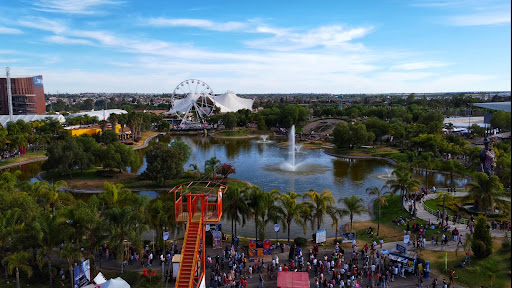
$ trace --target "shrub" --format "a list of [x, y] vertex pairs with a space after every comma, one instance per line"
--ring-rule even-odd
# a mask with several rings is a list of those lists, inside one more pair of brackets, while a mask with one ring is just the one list
[[302, 237], [298, 237], [294, 239], [294, 243], [299, 247], [303, 247], [307, 242], [307, 239], [306, 239]]
[[472, 245], [471, 247], [473, 252], [477, 258], [483, 258], [487, 256], [486, 247], [485, 243], [480, 240], [473, 240]]
[[135, 271], [125, 270], [123, 274], [121, 276], [127, 283], [133, 286], [134, 285], [138, 283], [141, 277], [140, 272]]
[[[484, 258], [492, 254], [492, 239], [491, 235], [487, 226], [486, 218], [482, 216], [477, 216], [476, 223], [473, 235], [473, 246], [480, 241], [484, 244], [484, 249], [480, 249], [481, 247], [477, 248], [478, 254], [473, 247], [473, 250], [477, 258]], [[476, 245], [481, 245], [480, 243]]]

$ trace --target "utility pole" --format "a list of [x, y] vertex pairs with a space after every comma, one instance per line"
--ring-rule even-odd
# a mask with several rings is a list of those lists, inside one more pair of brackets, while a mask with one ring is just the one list
[[13, 121], [13, 115], [12, 98], [11, 84], [10, 77], [10, 68], [8, 67], [6, 67], [6, 79], [8, 100], [9, 118], [12, 123]]

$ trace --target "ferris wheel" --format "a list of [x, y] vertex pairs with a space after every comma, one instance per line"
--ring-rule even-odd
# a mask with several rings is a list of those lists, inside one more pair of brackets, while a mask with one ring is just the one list
[[202, 81], [197, 79], [190, 79], [184, 81], [177, 85], [173, 92], [171, 100], [171, 109], [181, 120], [181, 124], [198, 122], [199, 123], [205, 123], [205, 118], [213, 113], [215, 106], [214, 95], [212, 90], [209, 85]]

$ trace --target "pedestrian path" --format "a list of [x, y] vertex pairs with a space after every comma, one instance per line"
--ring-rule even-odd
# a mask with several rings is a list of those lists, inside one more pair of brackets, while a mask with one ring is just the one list
[[[437, 217], [426, 210], [424, 206], [424, 202], [429, 200], [434, 199], [439, 195], [433, 193], [425, 196], [422, 199], [416, 206], [417, 212], [416, 217], [432, 223], [437, 224], [439, 221]], [[457, 229], [464, 239], [466, 239], [466, 234], [470, 232], [467, 224], [461, 224], [455, 223], [451, 219], [453, 217], [450, 217], [449, 225], [449, 229], [447, 232], [447, 236], [451, 239], [451, 232], [454, 228], [458, 228]], [[447, 246], [438, 245], [438, 246], [430, 244], [430, 241], [426, 241], [428, 245], [424, 248], [431, 250], [446, 251], [455, 251], [457, 247], [456, 242], [450, 240]], [[492, 237], [505, 237], [505, 230], [493, 229], [489, 232], [491, 232]], [[457, 192], [455, 197], [462, 197], [467, 196], [467, 192]], [[404, 198], [403, 206], [407, 209], [407, 202]]]

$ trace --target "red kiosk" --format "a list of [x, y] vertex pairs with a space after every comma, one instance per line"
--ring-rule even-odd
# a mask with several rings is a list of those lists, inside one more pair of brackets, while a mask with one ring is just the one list
[[175, 207], [175, 218], [176, 222], [188, 222], [182, 249], [182, 256], [176, 283], [176, 288], [200, 287], [202, 283], [205, 286], [205, 241], [206, 223], [215, 223], [220, 221], [222, 214], [222, 195], [228, 187], [217, 182], [205, 181], [194, 181], [181, 184], [171, 189], [169, 193], [174, 193]]

